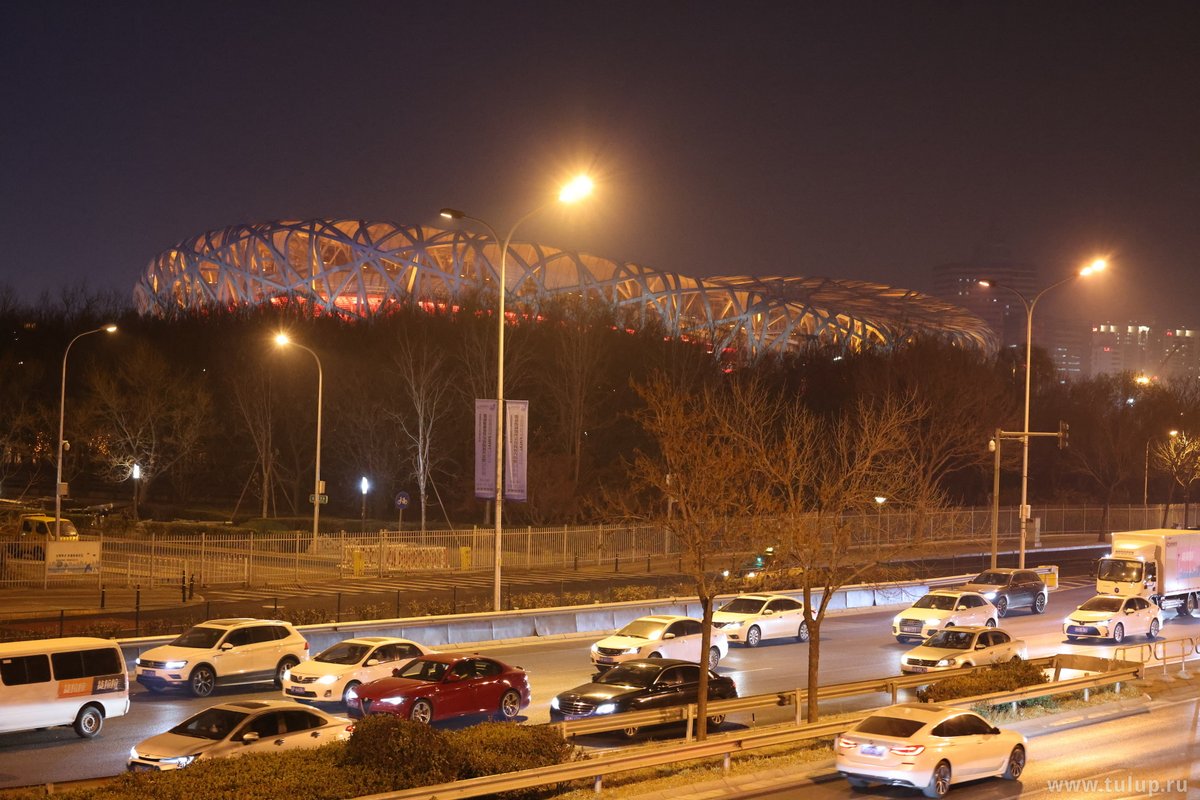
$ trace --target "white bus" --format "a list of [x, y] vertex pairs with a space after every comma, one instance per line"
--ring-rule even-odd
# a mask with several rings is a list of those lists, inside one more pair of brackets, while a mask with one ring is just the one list
[[122, 651], [114, 641], [96, 638], [76, 637], [0, 643], [0, 733], [28, 730], [47, 727], [71, 725], [80, 737], [91, 738], [99, 733], [106, 717], [125, 715], [129, 709], [128, 682]]

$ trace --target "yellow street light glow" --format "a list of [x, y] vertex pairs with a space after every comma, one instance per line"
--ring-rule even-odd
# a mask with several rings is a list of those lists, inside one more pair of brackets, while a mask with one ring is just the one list
[[290, 340], [287, 334], [281, 332], [277, 334], [274, 338], [275, 343], [280, 346], [285, 346], [290, 344]]
[[1140, 385], [1146, 385], [1151, 382], [1149, 377], [1145, 375], [1140, 375], [1135, 378], [1135, 382]]
[[562, 188], [559, 195], [559, 201], [566, 203], [573, 203], [590, 195], [594, 188], [594, 183], [587, 175], [580, 175], [573, 179]]
[[105, 326], [104, 330], [108, 333], [115, 333], [118, 329], [114, 323], [109, 325]]
[[1107, 260], [1103, 258], [1097, 258], [1090, 264], [1082, 268], [1079, 272], [1080, 276], [1086, 277], [1094, 273], [1101, 272], [1105, 270], [1107, 266]]
[[1169, 432], [1169, 436], [1174, 437], [1178, 436], [1179, 432], [1178, 430], [1170, 430]]

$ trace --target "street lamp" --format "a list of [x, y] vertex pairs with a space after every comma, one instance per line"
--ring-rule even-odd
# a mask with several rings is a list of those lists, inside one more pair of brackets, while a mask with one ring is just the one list
[[301, 349], [312, 355], [317, 365], [318, 373], [315, 461], [313, 505], [312, 552], [316, 553], [318, 536], [319, 512], [323, 490], [323, 486], [321, 478], [321, 437], [323, 389], [323, 372], [321, 362], [316, 352], [304, 345], [291, 341], [287, 334], [281, 332], [274, 337], [275, 344], [280, 347], [293, 346]]
[[63, 455], [66, 444], [64, 440], [66, 378], [67, 370], [67, 361], [70, 350], [74, 343], [85, 336], [101, 332], [112, 333], [117, 332], [117, 327], [114, 323], [78, 334], [68, 344], [63, 354], [60, 398], [60, 411], [57, 447], [56, 481], [55, 486], [55, 526], [54, 533], [56, 541], [60, 538], [61, 520], [61, 502], [64, 491], [62, 477]]
[[135, 522], [138, 520], [139, 482], [141, 477], [141, 469], [139, 463], [134, 463], [131, 472], [131, 476], [133, 483], [133, 518]]
[[[501, 610], [502, 529], [504, 428], [505, 415], [504, 392], [504, 350], [506, 282], [506, 260], [511, 241], [518, 227], [528, 219], [551, 205], [555, 201], [549, 201], [531, 210], [515, 222], [500, 246], [497, 293], [497, 320], [498, 334], [495, 455], [494, 542], [494, 581], [493, 604], [496, 611]], [[589, 177], [581, 175], [572, 180], [561, 189], [556, 201], [569, 204], [584, 199], [592, 192], [594, 185]], [[454, 220], [471, 220], [485, 227], [497, 243], [502, 242], [492, 225], [481, 219], [452, 208], [444, 208], [439, 212], [442, 217]]]
[[363, 476], [360, 482], [360, 487], [362, 498], [361, 521], [361, 530], [364, 535], [365, 533], [366, 504], [369, 487], [369, 482], [367, 477]]
[[1019, 568], [1025, 568], [1026, 542], [1029, 512], [1028, 501], [1028, 470], [1031, 370], [1032, 340], [1032, 325], [1033, 313], [1039, 299], [1048, 292], [1080, 277], [1085, 277], [1103, 271], [1107, 266], [1107, 260], [1098, 258], [1074, 274], [1043, 289], [1030, 301], [1017, 289], [990, 279], [979, 280], [978, 284], [983, 287], [996, 287], [1006, 289], [1014, 294], [1022, 301], [1027, 314], [1026, 367], [1024, 399], [1024, 420], [1022, 437], [1022, 467], [1021, 500], [1019, 512]]

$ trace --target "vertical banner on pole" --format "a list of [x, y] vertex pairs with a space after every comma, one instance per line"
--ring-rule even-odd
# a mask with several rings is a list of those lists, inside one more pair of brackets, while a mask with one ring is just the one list
[[490, 499], [495, 497], [496, 489], [495, 473], [496, 469], [496, 418], [497, 400], [477, 399], [475, 403], [475, 497], [479, 499]]
[[504, 495], [507, 500], [527, 502], [527, 456], [528, 434], [528, 401], [505, 401], [506, 409], [505, 462], [504, 476], [505, 490]]

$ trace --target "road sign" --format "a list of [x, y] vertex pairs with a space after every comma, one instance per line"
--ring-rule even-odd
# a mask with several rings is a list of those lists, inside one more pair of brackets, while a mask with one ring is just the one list
[[395, 497], [395, 509], [402, 510], [409, 506], [411, 501], [410, 495], [404, 491], [399, 491]]
[[[327, 504], [329, 499], [327, 494], [320, 494], [320, 504]], [[311, 504], [315, 502], [317, 496], [314, 494], [309, 494], [309, 503]]]

